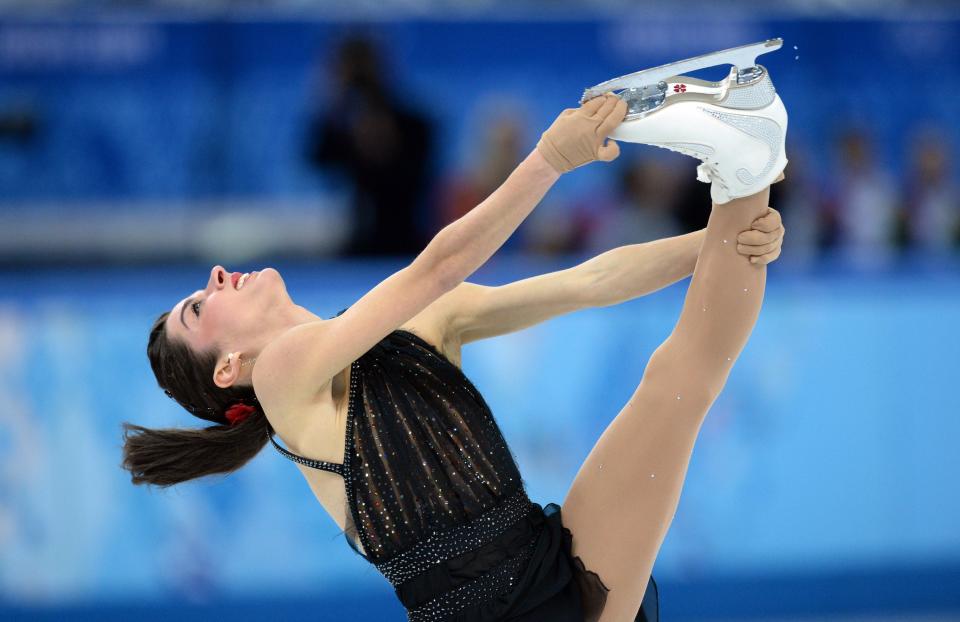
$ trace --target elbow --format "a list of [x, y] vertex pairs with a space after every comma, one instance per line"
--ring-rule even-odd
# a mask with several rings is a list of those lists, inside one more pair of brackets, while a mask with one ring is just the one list
[[414, 265], [419, 265], [425, 277], [440, 288], [441, 294], [450, 291], [466, 279], [470, 275], [465, 269], [446, 228], [441, 230], [414, 261]]
[[608, 273], [594, 266], [583, 264], [583, 269], [579, 277], [577, 290], [580, 300], [585, 307], [605, 307], [617, 304], [621, 301], [614, 291], [614, 284]]
[[437, 248], [431, 243], [414, 261], [408, 268], [421, 279], [435, 287], [436, 298], [450, 291], [466, 278], [457, 268], [456, 263], [451, 256], [446, 256], [438, 252]]
[[432, 267], [432, 280], [436, 283], [440, 290], [441, 295], [450, 291], [456, 287], [465, 280], [468, 274], [464, 274], [463, 270], [453, 261], [449, 258], [445, 261], [439, 262]]

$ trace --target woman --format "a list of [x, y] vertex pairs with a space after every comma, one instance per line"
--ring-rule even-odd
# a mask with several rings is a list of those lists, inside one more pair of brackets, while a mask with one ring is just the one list
[[[711, 170], [728, 194], [714, 205], [707, 230], [656, 242], [614, 249], [575, 267], [493, 288], [464, 282], [504, 242], [563, 173], [593, 160], [615, 160], [620, 148], [606, 137], [625, 120], [627, 106], [619, 97], [608, 94], [563, 112], [543, 135], [536, 148], [489, 198], [439, 232], [410, 265], [391, 275], [335, 318], [325, 320], [291, 301], [280, 275], [272, 269], [242, 275], [214, 266], [206, 286], [161, 315], [151, 330], [147, 353], [160, 386], [190, 412], [217, 425], [200, 430], [152, 430], [126, 423], [124, 464], [135, 482], [167, 486], [205, 475], [237, 470], [271, 440], [282, 454], [297, 462], [319, 501], [345, 531], [348, 543], [392, 583], [411, 620], [617, 621], [656, 618], [655, 586], [644, 600], [653, 562], [674, 513], [697, 430], [746, 340], [759, 311], [767, 262], [778, 257], [783, 231], [778, 214], [767, 207], [769, 174], [746, 197], [715, 163]], [[517, 466], [486, 403], [458, 367], [461, 344], [514, 331], [583, 307], [610, 305], [657, 290], [688, 275], [696, 265], [677, 328], [653, 356], [634, 395], [603, 434], [578, 473], [563, 506], [535, 504], [527, 498]], [[722, 145], [714, 157], [726, 158]]]

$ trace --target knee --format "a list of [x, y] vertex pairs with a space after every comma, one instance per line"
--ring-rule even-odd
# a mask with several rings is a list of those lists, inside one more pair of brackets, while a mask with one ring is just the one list
[[705, 410], [709, 408], [722, 391], [730, 371], [730, 365], [712, 364], [702, 360], [695, 360], [698, 356], [693, 353], [684, 353], [681, 348], [674, 348], [666, 341], [651, 357], [643, 375], [643, 383], [657, 387], [671, 395], [675, 394], [680, 395], [690, 403], [697, 404]]

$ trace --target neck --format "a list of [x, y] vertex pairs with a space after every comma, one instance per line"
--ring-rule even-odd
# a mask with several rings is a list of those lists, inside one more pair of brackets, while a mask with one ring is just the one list
[[252, 360], [259, 356], [259, 352], [265, 347], [291, 329], [300, 325], [320, 321], [324, 321], [323, 318], [313, 313], [307, 309], [299, 305], [294, 305], [280, 312], [279, 319], [271, 323], [271, 327], [267, 331], [263, 339], [261, 348], [255, 352], [251, 351], [247, 356]]

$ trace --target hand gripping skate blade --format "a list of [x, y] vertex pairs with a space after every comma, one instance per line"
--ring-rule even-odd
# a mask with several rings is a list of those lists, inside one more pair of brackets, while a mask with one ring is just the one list
[[585, 90], [580, 102], [585, 102], [606, 92], [631, 88], [641, 88], [648, 85], [652, 85], [672, 77], [701, 69], [729, 63], [740, 70], [755, 66], [757, 56], [778, 50], [783, 44], [783, 38], [774, 38], [766, 41], [722, 50], [640, 71], [603, 82]]

